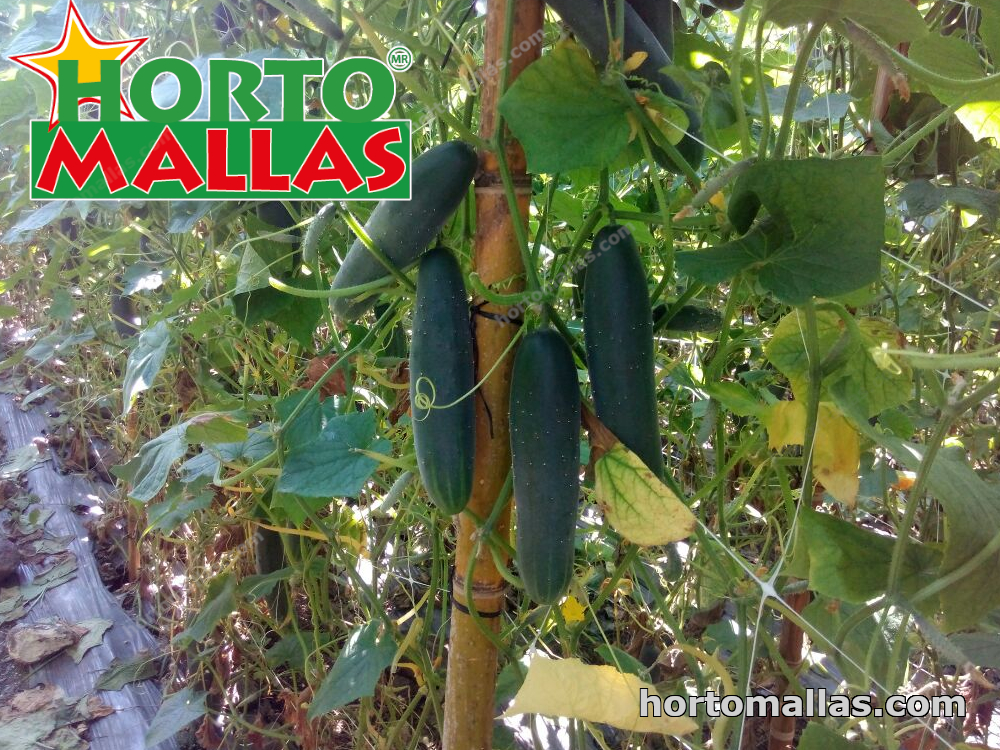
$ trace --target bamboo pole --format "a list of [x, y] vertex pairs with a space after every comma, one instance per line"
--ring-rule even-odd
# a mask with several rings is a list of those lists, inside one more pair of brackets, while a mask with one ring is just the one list
[[[476, 523], [469, 514], [459, 516], [443, 731], [443, 750], [489, 750], [492, 742], [497, 650], [467, 611], [473, 604], [489, 628], [498, 633], [506, 586], [487, 547], [482, 544], [472, 570], [472, 603], [466, 599], [466, 572], [476, 549]], [[505, 141], [506, 160], [513, 179], [520, 216], [514, 217], [504, 191], [496, 154], [481, 153], [481, 170], [476, 182], [476, 224], [474, 258], [475, 270], [487, 285], [514, 278], [503, 292], [521, 291], [524, 270], [513, 221], [527, 225], [530, 184], [521, 147], [512, 139]], [[479, 518], [489, 518], [511, 466], [508, 417], [509, 393], [513, 356], [510, 352], [479, 391], [476, 401], [476, 449], [473, 490], [468, 508]], [[489, 0], [487, 8], [483, 85], [481, 95], [480, 136], [493, 143], [496, 131], [505, 42], [505, 25], [509, 2], [515, 2], [511, 48], [518, 51], [505, 66], [508, 84], [538, 55], [544, 8], [541, 0]], [[474, 315], [477, 381], [494, 366], [517, 332], [517, 326], [492, 319], [487, 315], [506, 313], [500, 306], [474, 301], [482, 314]], [[495, 530], [504, 538], [509, 532], [509, 501], [497, 520]]]

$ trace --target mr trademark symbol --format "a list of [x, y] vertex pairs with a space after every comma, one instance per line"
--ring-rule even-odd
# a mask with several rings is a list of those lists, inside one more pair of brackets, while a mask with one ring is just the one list
[[397, 72], [404, 72], [412, 66], [413, 62], [413, 54], [406, 46], [396, 46], [389, 50], [386, 60], [388, 67]]

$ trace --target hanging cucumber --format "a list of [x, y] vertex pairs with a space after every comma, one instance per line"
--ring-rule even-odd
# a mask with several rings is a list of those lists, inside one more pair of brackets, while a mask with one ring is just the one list
[[336, 217], [337, 207], [335, 203], [328, 203], [321, 208], [314, 217], [312, 222], [308, 226], [302, 244], [302, 256], [303, 262], [310, 266], [318, 261], [318, 245], [324, 233]]
[[674, 39], [674, 15], [681, 12], [673, 0], [627, 0], [629, 4], [654, 35], [659, 42], [667, 56], [673, 59]]
[[421, 260], [417, 280], [417, 291], [410, 356], [410, 388], [414, 442], [420, 476], [429, 496], [444, 512], [458, 514], [467, 504], [471, 492], [475, 441], [475, 402], [470, 392], [475, 383], [473, 350], [467, 296], [460, 268], [449, 250], [438, 247], [426, 253]]
[[[676, 147], [679, 152], [693, 168], [698, 169], [704, 155], [704, 148], [701, 142], [701, 116], [695, 101], [670, 77], [659, 71], [673, 62], [655, 35], [632, 7], [626, 3], [624, 10], [624, 31], [623, 58], [627, 59], [637, 52], [646, 52], [646, 58], [631, 74], [658, 86], [665, 95], [677, 101], [689, 119], [688, 130]], [[595, 60], [603, 64], [608, 60], [609, 48], [608, 18], [614, 24], [616, 16], [616, 4], [614, 0], [608, 0], [606, 17], [605, 12], [605, 0], [548, 0], [548, 5], [555, 9]], [[653, 150], [658, 162], [666, 169], [679, 170], [658, 147]]]
[[518, 566], [527, 594], [538, 603], [554, 603], [566, 592], [572, 577], [575, 527], [578, 513], [579, 492], [581, 411], [577, 371], [569, 348], [561, 336], [553, 330], [541, 330], [528, 335], [520, 345], [513, 368], [510, 404], [510, 427], [516, 521], [516, 549]]
[[610, 225], [598, 232], [591, 249], [595, 258], [587, 270], [587, 282], [584, 288], [584, 329], [588, 365], [597, 417], [659, 477], [663, 476], [664, 468], [658, 423], [652, 321], [645, 270], [631, 234], [622, 226]]
[[[412, 266], [433, 240], [464, 199], [478, 167], [478, 157], [474, 148], [463, 141], [451, 141], [432, 148], [413, 161], [411, 168], [412, 197], [408, 202], [384, 201], [379, 203], [363, 228], [370, 239], [401, 270]], [[358, 238], [353, 244], [332, 284], [333, 289], [343, 289], [384, 279], [388, 282], [390, 273]], [[346, 320], [355, 320], [374, 305], [377, 293], [359, 298], [334, 297], [332, 304], [334, 314]]]

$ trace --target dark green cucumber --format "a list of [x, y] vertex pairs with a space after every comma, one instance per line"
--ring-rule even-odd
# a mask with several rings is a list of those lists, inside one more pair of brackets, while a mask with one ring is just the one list
[[674, 39], [673, 40], [675, 4], [673, 0], [627, 0], [629, 4], [655, 36], [659, 42], [667, 56], [673, 59]]
[[421, 260], [417, 280], [417, 291], [410, 356], [410, 388], [414, 441], [418, 468], [427, 493], [442, 511], [452, 514], [459, 513], [467, 503], [471, 492], [475, 441], [475, 422], [474, 399], [470, 392], [475, 383], [474, 363], [468, 302], [461, 270], [449, 250], [438, 247], [426, 253]]
[[658, 476], [663, 477], [664, 468], [658, 423], [652, 321], [645, 270], [631, 234], [622, 226], [610, 225], [598, 232], [592, 247], [594, 259], [587, 269], [587, 282], [584, 289], [584, 328], [588, 367], [597, 417]]
[[[413, 161], [411, 166], [412, 198], [408, 201], [384, 201], [379, 203], [363, 228], [370, 238], [401, 271], [413, 265], [454, 213], [466, 196], [478, 166], [478, 157], [474, 148], [463, 141], [451, 141], [432, 148]], [[332, 284], [333, 289], [342, 289], [390, 278], [388, 271], [358, 238], [353, 244]], [[331, 300], [334, 314], [347, 320], [355, 320], [373, 306], [377, 295], [369, 295], [358, 298], [339, 297]]]
[[[646, 59], [633, 71], [632, 75], [642, 78], [659, 87], [664, 94], [677, 101], [690, 120], [687, 132], [676, 148], [693, 168], [698, 169], [704, 155], [704, 148], [701, 142], [701, 116], [695, 101], [670, 77], [662, 73], [661, 69], [671, 64], [671, 59], [654, 34], [634, 9], [626, 3], [624, 10], [624, 45], [623, 56], [626, 60], [636, 52], [646, 52]], [[605, 15], [605, 0], [548, 0], [548, 5], [555, 9], [594, 58], [603, 65], [609, 57], [609, 39], [607, 17], [613, 24], [617, 13], [615, 0], [607, 0], [607, 15]], [[677, 169], [662, 152], [657, 160], [666, 168]]]
[[510, 403], [510, 427], [516, 521], [516, 548], [518, 568], [527, 592], [538, 603], [554, 603], [565, 593], [572, 577], [575, 529], [578, 512], [579, 494], [581, 409], [577, 372], [570, 349], [555, 330], [541, 330], [528, 335], [520, 345], [513, 368]]

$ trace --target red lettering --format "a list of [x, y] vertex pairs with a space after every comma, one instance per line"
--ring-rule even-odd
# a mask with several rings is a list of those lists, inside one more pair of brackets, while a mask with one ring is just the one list
[[[347, 193], [350, 193], [363, 185], [364, 181], [328, 126], [325, 126], [292, 182], [294, 186], [307, 193], [316, 181], [339, 181]], [[328, 158], [332, 166], [324, 167], [323, 163]]]
[[373, 192], [383, 190], [396, 185], [406, 174], [406, 163], [400, 156], [387, 150], [386, 146], [391, 143], [401, 143], [400, 127], [396, 126], [379, 132], [369, 138], [364, 144], [363, 151], [366, 158], [373, 164], [383, 170], [381, 174], [367, 178], [367, 184], [369, 191]]
[[232, 175], [228, 173], [228, 131], [224, 129], [207, 129], [207, 189], [211, 191], [234, 192], [246, 192], [247, 179], [245, 175]]
[[268, 129], [251, 129], [251, 169], [250, 182], [252, 191], [264, 191], [289, 192], [290, 175], [275, 175], [271, 173], [272, 163], [272, 131]]
[[[202, 185], [204, 181], [187, 154], [168, 126], [163, 130], [144, 161], [133, 180], [133, 185], [147, 194], [154, 183], [176, 180], [181, 182], [183, 188], [188, 193]], [[169, 160], [170, 166], [164, 166], [165, 160]]]
[[36, 187], [46, 192], [54, 192], [63, 166], [78, 189], [82, 188], [99, 166], [110, 193], [126, 188], [128, 184], [116, 154], [108, 138], [106, 131], [102, 128], [91, 144], [82, 159], [70, 142], [64, 130], [60, 128], [57, 132], [42, 169]]

